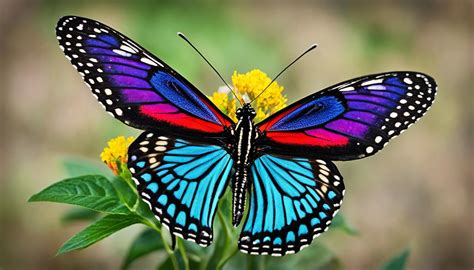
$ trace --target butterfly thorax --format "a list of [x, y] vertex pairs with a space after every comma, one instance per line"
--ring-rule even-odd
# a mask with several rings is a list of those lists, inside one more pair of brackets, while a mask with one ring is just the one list
[[242, 218], [246, 201], [246, 194], [248, 186], [248, 173], [255, 149], [255, 141], [257, 137], [257, 133], [253, 121], [256, 114], [254, 109], [247, 102], [243, 107], [238, 109], [237, 112], [238, 122], [235, 128], [235, 142], [234, 153], [235, 166], [234, 164], [235, 173], [232, 178], [233, 204], [233, 225], [237, 227]]

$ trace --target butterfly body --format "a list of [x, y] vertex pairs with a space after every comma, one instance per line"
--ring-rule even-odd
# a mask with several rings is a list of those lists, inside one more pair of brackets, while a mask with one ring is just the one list
[[[118, 120], [143, 131], [129, 147], [127, 164], [137, 187], [138, 193], [156, 217], [173, 234], [207, 247], [213, 240], [213, 222], [219, 201], [229, 185], [233, 192], [233, 207], [232, 222], [236, 227], [245, 216], [238, 244], [240, 250], [244, 253], [280, 256], [297, 252], [310, 244], [314, 238], [326, 231], [340, 208], [345, 190], [342, 176], [332, 161], [358, 159], [372, 155], [379, 151], [393, 138], [399, 135], [425, 114], [433, 102], [437, 88], [434, 79], [423, 73], [407, 71], [388, 72], [364, 76], [336, 84], [292, 104], [259, 123], [254, 123], [255, 111], [250, 104], [244, 104], [237, 112], [237, 124], [224, 114], [200, 91], [171, 67], [136, 43], [115, 30], [99, 22], [81, 17], [69, 16], [59, 19], [56, 29], [60, 47], [77, 70], [105, 110]], [[246, 210], [246, 197], [250, 201]]]
[[235, 172], [232, 178], [233, 202], [233, 225], [237, 226], [240, 222], [243, 216], [249, 179], [249, 169], [255, 155], [255, 142], [258, 136], [257, 130], [253, 122], [256, 114], [254, 109], [247, 103], [240, 109], [237, 112], [238, 121], [235, 128], [234, 137], [235, 144], [233, 148], [233, 154], [235, 162]]

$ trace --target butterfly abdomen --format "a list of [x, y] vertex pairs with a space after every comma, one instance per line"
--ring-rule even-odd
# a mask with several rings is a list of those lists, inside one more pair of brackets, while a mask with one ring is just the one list
[[243, 216], [246, 200], [246, 195], [248, 187], [248, 173], [253, 154], [255, 150], [254, 146], [256, 137], [256, 130], [252, 120], [253, 118], [251, 114], [243, 113], [240, 118], [236, 126], [235, 131], [236, 144], [234, 148], [235, 150], [234, 155], [235, 165], [235, 173], [232, 178], [233, 204], [233, 220], [232, 222], [234, 226], [238, 226]]

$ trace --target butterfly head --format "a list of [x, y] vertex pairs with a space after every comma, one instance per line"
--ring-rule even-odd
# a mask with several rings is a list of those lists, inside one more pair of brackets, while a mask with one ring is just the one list
[[242, 119], [247, 118], [251, 120], [255, 118], [256, 114], [255, 110], [254, 109], [251, 105], [250, 103], [245, 103], [243, 106], [243, 107], [237, 109], [236, 114], [236, 115], [239, 120]]

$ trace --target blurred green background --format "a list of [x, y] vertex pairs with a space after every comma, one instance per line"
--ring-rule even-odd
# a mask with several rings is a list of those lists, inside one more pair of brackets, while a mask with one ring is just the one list
[[[135, 135], [139, 132], [129, 128], [104, 113], [78, 75], [58, 48], [54, 32], [55, 23], [62, 15], [79, 15], [99, 20], [126, 34], [171, 65], [208, 95], [216, 90], [222, 83], [192, 49], [175, 35], [178, 30], [185, 33], [229, 81], [234, 70], [245, 72], [257, 67], [272, 76], [310, 44], [316, 42], [320, 47], [304, 58], [278, 80], [292, 102], [327, 86], [356, 76], [392, 70], [413, 70], [428, 73], [438, 81], [439, 91], [436, 102], [424, 119], [374, 157], [366, 160], [338, 163], [345, 180], [346, 192], [342, 212], [360, 234], [356, 236], [328, 232], [316, 240], [324, 242], [338, 257], [346, 269], [374, 269], [403, 249], [409, 248], [411, 252], [408, 265], [409, 269], [470, 269], [474, 266], [473, 205], [473, 43], [473, 3], [467, 0], [439, 1], [403, 1], [397, 4], [387, 1], [287, 1], [203, 1], [199, 2], [177, 1], [26, 1], [2, 0], [0, 4], [0, 68], [2, 92], [0, 112], [2, 127], [0, 134], [0, 269], [106, 269], [119, 267], [128, 246], [139, 231], [132, 227], [86, 250], [56, 257], [55, 252], [62, 242], [84, 225], [64, 226], [59, 219], [68, 206], [53, 204], [27, 204], [30, 195], [66, 176], [60, 163], [70, 155], [99, 160], [98, 156], [108, 139], [120, 135]], [[153, 255], [136, 265], [136, 269], [155, 267], [157, 259]], [[304, 269], [313, 269], [312, 261], [308, 259]]]

